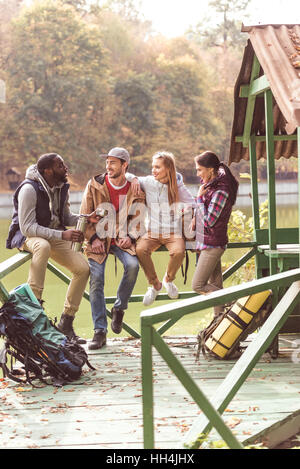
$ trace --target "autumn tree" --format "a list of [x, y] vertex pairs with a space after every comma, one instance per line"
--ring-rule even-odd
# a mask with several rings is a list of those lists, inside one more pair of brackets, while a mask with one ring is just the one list
[[151, 25], [132, 6], [135, 2], [128, 0], [89, 1], [85, 0], [41, 0], [34, 3], [8, 18], [9, 34], [3, 61], [3, 72], [7, 87], [7, 100], [1, 111], [0, 141], [1, 161], [9, 161], [11, 165], [27, 165], [45, 151], [58, 151], [66, 160], [82, 186], [92, 174], [100, 170], [100, 162], [96, 155], [106, 152], [114, 146], [125, 146], [132, 156], [132, 170], [148, 173], [151, 167], [151, 157], [156, 150], [164, 149], [174, 152], [180, 169], [190, 179], [194, 173], [192, 159], [198, 152], [211, 148], [223, 156], [225, 144], [227, 109], [222, 103], [223, 85], [218, 79], [210, 51], [204, 49], [194, 40], [182, 37], [169, 40], [159, 36], [151, 36]]
[[86, 163], [88, 167], [87, 154], [95, 154], [97, 147], [105, 137], [102, 133], [102, 123], [110, 120], [106, 99], [109, 89], [107, 82], [107, 70], [100, 36], [96, 28], [81, 21], [72, 7], [49, 1], [34, 4], [32, 8], [28, 9], [12, 24], [12, 49], [8, 64], [8, 74], [9, 86], [12, 91], [8, 105], [14, 110], [14, 127], [11, 121], [15, 151], [20, 153], [28, 161], [46, 151], [54, 150], [60, 152], [71, 162], [75, 172]]
[[234, 84], [236, 80], [244, 47], [246, 43], [246, 38], [241, 31], [242, 22], [240, 17], [246, 17], [246, 9], [252, 0], [210, 0], [208, 3], [208, 12], [206, 16], [194, 29], [187, 32], [187, 36], [191, 41], [199, 46], [201, 53], [213, 71], [211, 82], [210, 93], [214, 96], [215, 106], [215, 115], [218, 120], [223, 120], [224, 126], [224, 131], [221, 144], [221, 159], [228, 159], [228, 154], [233, 112], [233, 94]]
[[251, 0], [210, 0], [208, 3], [208, 11], [203, 20], [197, 24], [195, 28], [187, 32], [188, 37], [194, 40], [201, 45], [208, 47], [218, 47], [224, 49], [230, 47], [234, 49], [240, 49], [245, 42], [244, 36], [241, 33], [241, 16], [245, 16], [246, 9], [251, 2]]

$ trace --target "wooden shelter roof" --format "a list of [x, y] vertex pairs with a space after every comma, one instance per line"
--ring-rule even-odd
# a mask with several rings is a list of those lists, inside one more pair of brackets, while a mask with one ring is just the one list
[[[259, 76], [265, 75], [269, 83], [273, 97], [274, 135], [289, 135], [296, 134], [297, 128], [300, 124], [300, 25], [273, 25], [242, 26], [242, 32], [248, 32], [249, 38], [245, 49], [241, 67], [234, 89], [234, 115], [232, 129], [229, 163], [238, 162], [242, 159], [249, 160], [248, 146], [244, 147], [242, 142], [236, 142], [236, 137], [243, 135], [248, 99], [240, 97], [240, 90], [242, 85], [249, 85], [251, 77], [253, 60], [255, 54], [261, 66]], [[257, 95], [255, 102], [251, 131], [251, 135], [265, 136], [265, 112], [263, 95]], [[297, 156], [297, 140], [275, 141], [275, 158]], [[260, 140], [256, 145], [257, 159], [266, 158], [266, 143]]]

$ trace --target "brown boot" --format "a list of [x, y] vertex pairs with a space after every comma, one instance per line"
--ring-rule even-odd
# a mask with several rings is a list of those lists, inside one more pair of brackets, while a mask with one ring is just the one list
[[69, 340], [73, 340], [79, 344], [85, 344], [86, 340], [77, 336], [74, 331], [73, 326], [74, 316], [71, 316], [63, 313], [57, 326], [57, 327], [64, 335], [68, 337]]
[[114, 306], [111, 311], [112, 315], [111, 328], [114, 333], [119, 334], [122, 330], [122, 325], [123, 321], [124, 311], [120, 309], [116, 309]]
[[106, 333], [104, 330], [100, 329], [95, 331], [94, 336], [91, 342], [89, 343], [88, 348], [90, 350], [94, 350], [101, 349], [105, 344], [106, 346]]

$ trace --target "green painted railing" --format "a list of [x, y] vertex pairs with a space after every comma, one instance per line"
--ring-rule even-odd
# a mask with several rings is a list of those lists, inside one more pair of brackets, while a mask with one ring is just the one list
[[[4, 277], [12, 272], [31, 259], [31, 254], [26, 252], [19, 252], [0, 264], [0, 299], [3, 302], [7, 301], [9, 294], [5, 288], [1, 281]], [[247, 243], [233, 243], [229, 244], [228, 248], [251, 248], [250, 251], [243, 256], [235, 263], [223, 273], [223, 280], [227, 279], [252, 257], [257, 253], [256, 243], [249, 242]], [[70, 283], [71, 279], [51, 262], [48, 262], [47, 268], [66, 284]], [[132, 337], [139, 338], [141, 337], [138, 331], [134, 330], [131, 326], [124, 322], [123, 327]], [[161, 334], [165, 333], [176, 322], [171, 319], [162, 325], [158, 331]], [[179, 299], [189, 298], [198, 296], [196, 292], [190, 291], [185, 292], [180, 292]], [[143, 295], [132, 295], [129, 302], [142, 302], [143, 298]], [[115, 295], [110, 297], [106, 297], [106, 304], [114, 304], [116, 299]], [[161, 293], [157, 296], [157, 300], [168, 300], [169, 298], [166, 293]], [[85, 290], [84, 297], [89, 302], [89, 293]], [[107, 314], [110, 319], [112, 318], [111, 311], [107, 308]]]
[[[180, 299], [176, 302], [142, 312], [141, 317], [141, 335], [125, 323], [123, 328], [134, 337], [141, 337], [142, 353], [143, 416], [144, 420], [144, 448], [154, 448], [153, 382], [152, 365], [152, 347], [154, 346], [203, 412], [203, 417], [193, 426], [183, 444], [184, 447], [197, 448], [200, 444], [200, 436], [210, 431], [214, 427], [230, 448], [242, 448], [242, 444], [238, 441], [233, 433], [225, 424], [221, 416], [226, 407], [245, 380], [265, 350], [269, 347], [281, 328], [290, 313], [298, 302], [300, 297], [300, 268], [222, 290], [206, 296], [200, 296], [192, 292], [186, 292], [180, 293]], [[234, 301], [242, 297], [268, 289], [277, 290], [284, 287], [290, 287], [263, 326], [255, 339], [247, 349], [228, 375], [212, 400], [208, 400], [196, 383], [189, 375], [161, 337], [163, 333], [184, 316], [202, 310]], [[31, 259], [31, 253], [18, 253], [0, 264], [0, 301], [5, 302], [9, 295], [1, 280], [7, 275]], [[251, 249], [229, 268], [223, 275], [224, 280], [234, 273], [252, 257], [257, 254], [257, 243], [231, 243], [228, 248], [242, 248], [247, 247]], [[48, 269], [64, 282], [69, 284], [70, 278], [52, 264], [48, 262]], [[143, 295], [133, 295], [130, 301], [142, 301]], [[106, 298], [107, 304], [115, 302], [115, 297]], [[159, 294], [158, 299], [168, 299], [167, 295]], [[89, 293], [85, 292], [84, 296], [89, 302]], [[164, 323], [158, 328], [153, 327], [159, 323]], [[107, 313], [110, 318], [112, 314], [107, 309]]]
[[[144, 447], [148, 449], [155, 448], [154, 429], [154, 407], [152, 347], [154, 347], [166, 362], [171, 370], [178, 378], [202, 411], [204, 416], [194, 424], [183, 443], [183, 447], [194, 448], [199, 448], [201, 438], [214, 427], [230, 448], [241, 448], [242, 446], [221, 418], [222, 413], [244, 382], [261, 356], [270, 346], [292, 310], [300, 300], [300, 269], [296, 269], [264, 278], [236, 286], [227, 288], [205, 296], [199, 296], [154, 308], [141, 313], [143, 410], [144, 428]], [[287, 291], [257, 334], [255, 339], [248, 347], [227, 376], [211, 401], [205, 396], [197, 384], [186, 371], [183, 366], [164, 341], [154, 326], [163, 321], [176, 321], [184, 316], [211, 307], [228, 303], [249, 295], [270, 289], [275, 290], [280, 287], [289, 287]]]

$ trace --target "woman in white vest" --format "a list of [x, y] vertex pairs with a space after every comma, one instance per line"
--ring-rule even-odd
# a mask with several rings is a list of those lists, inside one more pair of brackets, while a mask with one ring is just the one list
[[[195, 206], [195, 201], [191, 194], [185, 186], [181, 174], [176, 173], [175, 159], [172, 153], [162, 151], [154, 154], [152, 164], [152, 176], [137, 177], [127, 172], [126, 177], [133, 185], [134, 189], [138, 192], [140, 188], [145, 192], [148, 211], [148, 222], [147, 231], [137, 242], [136, 251], [139, 261], [147, 278], [149, 286], [143, 300], [145, 306], [151, 305], [155, 300], [159, 292], [165, 287], [169, 297], [175, 300], [178, 296], [178, 290], [174, 282], [177, 273], [183, 261], [185, 253], [185, 242], [183, 230], [183, 212]], [[168, 249], [170, 257], [162, 282], [158, 277], [150, 254], [163, 245]]]

